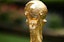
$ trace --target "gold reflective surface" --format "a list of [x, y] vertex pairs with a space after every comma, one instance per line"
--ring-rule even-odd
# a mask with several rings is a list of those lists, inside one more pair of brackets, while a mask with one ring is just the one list
[[29, 27], [30, 31], [30, 42], [42, 42], [43, 37], [42, 36], [42, 32], [43, 28], [42, 28], [46, 22], [47, 22], [45, 18], [47, 14], [46, 15], [47, 11], [47, 8], [45, 4], [40, 1], [31, 1], [27, 3], [25, 7], [25, 14], [27, 19], [26, 20], [27, 23]]

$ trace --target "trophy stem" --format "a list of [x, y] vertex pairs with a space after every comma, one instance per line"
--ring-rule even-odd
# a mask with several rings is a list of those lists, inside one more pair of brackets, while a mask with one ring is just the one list
[[[34, 24], [33, 26], [37, 28], [32, 28], [30, 30], [30, 42], [42, 42], [42, 37], [43, 39], [42, 34], [42, 24], [40, 24], [40, 21], [37, 25], [39, 26], [36, 27]], [[29, 26], [29, 28], [30, 28], [30, 27]]]

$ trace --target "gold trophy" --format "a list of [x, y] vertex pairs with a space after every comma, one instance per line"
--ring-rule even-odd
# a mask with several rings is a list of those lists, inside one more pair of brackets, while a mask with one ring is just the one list
[[46, 22], [47, 22], [45, 18], [46, 18], [47, 12], [48, 11], [46, 5], [42, 2], [38, 0], [32, 0], [34, 1], [30, 1], [26, 4], [25, 9], [25, 15], [27, 19], [26, 20], [27, 25], [28, 24], [30, 32], [30, 42], [42, 42], [43, 38], [42, 33], [43, 28], [42, 28]]

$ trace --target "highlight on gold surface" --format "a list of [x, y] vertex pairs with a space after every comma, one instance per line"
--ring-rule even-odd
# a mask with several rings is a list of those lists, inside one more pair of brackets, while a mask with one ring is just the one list
[[42, 42], [43, 38], [42, 33], [43, 28], [42, 28], [46, 22], [47, 22], [45, 18], [47, 14], [47, 8], [45, 4], [43, 2], [39, 1], [30, 1], [26, 4], [25, 9], [25, 14], [27, 19], [26, 20], [27, 23], [29, 27], [30, 33], [30, 42]]

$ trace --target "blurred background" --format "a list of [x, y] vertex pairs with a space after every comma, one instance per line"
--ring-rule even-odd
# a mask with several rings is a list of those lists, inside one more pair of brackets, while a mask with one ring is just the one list
[[[29, 42], [30, 40], [29, 28], [28, 27], [26, 24], [25, 19], [26, 21], [26, 18], [24, 14], [24, 10], [25, 4], [29, 1], [31, 0], [0, 0], [0, 42]], [[44, 27], [43, 34], [44, 39], [43, 42], [64, 42], [64, 0], [40, 0], [45, 3], [48, 8], [48, 13], [46, 18], [47, 20], [47, 22]]]

